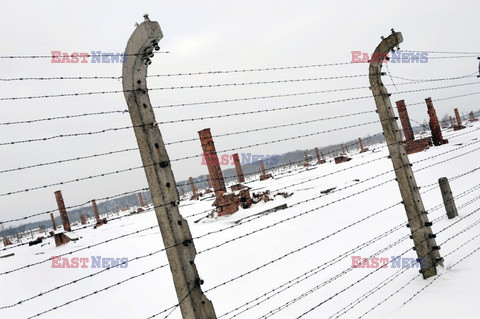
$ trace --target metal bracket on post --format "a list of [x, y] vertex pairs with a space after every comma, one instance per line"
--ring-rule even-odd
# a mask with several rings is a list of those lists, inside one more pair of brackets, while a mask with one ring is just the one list
[[[443, 265], [431, 228], [431, 224], [428, 219], [415, 179], [395, 117], [389, 96], [390, 96], [381, 79], [382, 58], [377, 61], [371, 61], [369, 68], [369, 76], [370, 84], [377, 108], [377, 112], [379, 116], [388, 148], [395, 172], [396, 178], [401, 194], [408, 219], [408, 223], [415, 246], [415, 250], [419, 259], [426, 261], [421, 263], [422, 267], [420, 271], [425, 279], [437, 274], [436, 269], [436, 265]], [[392, 34], [386, 38], [382, 37], [382, 41], [377, 47], [373, 55], [384, 56], [397, 47], [403, 40], [402, 34], [392, 29]]]
[[145, 15], [145, 21], [138, 25], [128, 41], [125, 52], [126, 58], [122, 72], [123, 89], [138, 144], [158, 222], [172, 273], [178, 301], [183, 318], [202, 319], [212, 319], [217, 318], [211, 301], [204, 294], [200, 286], [203, 282], [199, 276], [194, 262], [196, 251], [187, 221], [180, 215], [178, 206], [179, 198], [173, 173], [160, 130], [159, 130], [149, 98], [146, 80], [148, 64], [149, 66], [155, 50], [159, 50], [158, 42], [164, 37], [158, 22], [152, 21]]

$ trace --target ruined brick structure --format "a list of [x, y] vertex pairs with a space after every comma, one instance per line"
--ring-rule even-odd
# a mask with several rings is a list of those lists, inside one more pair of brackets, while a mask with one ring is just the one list
[[259, 163], [261, 170], [260, 181], [262, 181], [270, 178], [273, 176], [270, 174], [266, 174], [264, 165], [262, 160], [260, 158]]
[[189, 177], [189, 181], [192, 194], [191, 200], [198, 200], [199, 198], [199, 194], [198, 194], [196, 186], [194, 185], [193, 178], [191, 177]]
[[100, 219], [100, 217], [98, 209], [96, 202], [96, 200], [92, 200], [91, 203], [92, 203], [92, 207], [94, 211], [94, 215], [96, 220], [96, 225], [97, 227], [103, 225], [105, 222], [106, 224], [106, 218], [102, 219]]
[[325, 162], [325, 161], [322, 157], [318, 149], [318, 147], [315, 148], [315, 149], [317, 160], [317, 164], [324, 164]]
[[86, 225], [87, 223], [87, 215], [85, 214], [81, 214], [80, 216], [80, 220], [82, 225]]
[[308, 167], [311, 166], [310, 161], [309, 163], [310, 159], [309, 156], [307, 152], [308, 151], [304, 151], [304, 161], [305, 161], [303, 165], [304, 167]]
[[139, 203], [140, 207], [145, 207], [145, 205], [142, 194], [140, 192], [138, 193]]
[[358, 142], [360, 150], [360, 153], [363, 153], [368, 151], [369, 149], [364, 147], [363, 142], [361, 138], [358, 138]]
[[71, 231], [70, 223], [69, 220], [68, 216], [61, 191], [60, 190], [55, 192], [54, 192], [56, 200], [63, 226], [64, 231]]
[[210, 130], [208, 128], [198, 132], [204, 154], [207, 159], [207, 166], [216, 198], [214, 204], [217, 208], [217, 212], [219, 216], [232, 214], [238, 211], [238, 206], [244, 203], [248, 205], [250, 197], [248, 189], [243, 189], [238, 192], [232, 193], [228, 193], [225, 184], [218, 157]]
[[56, 230], [57, 229], [54, 216], [53, 213], [50, 213], [51, 222], [52, 224], [53, 230]]
[[469, 118], [470, 122], [478, 121], [479, 120], [475, 118], [474, 113], [472, 110], [469, 114]]
[[4, 247], [9, 246], [7, 245], [12, 245], [12, 243], [8, 237], [4, 235], [3, 236], [3, 243]]
[[459, 113], [458, 108], [456, 108], [454, 109], [457, 125], [453, 127], [454, 131], [460, 130], [465, 128], [466, 127], [462, 125], [462, 122], [461, 117]]
[[405, 138], [405, 147], [407, 154], [411, 154], [416, 153], [422, 151], [426, 149], [432, 145], [431, 139], [430, 137], [417, 140], [414, 139], [414, 135], [413, 131], [408, 114], [407, 108], [404, 100], [396, 101], [396, 104], [400, 120], [404, 134]]
[[346, 154], [346, 149], [343, 143], [341, 145], [341, 150], [342, 154], [340, 156], [336, 156], [336, 150], [335, 152], [335, 156], [334, 158], [335, 164], [339, 164], [345, 162], [347, 162], [351, 160], [351, 158], [347, 157]]
[[433, 144], [436, 146], [439, 146], [448, 143], [448, 140], [444, 139], [443, 138], [441, 130], [433, 103], [430, 97], [425, 99], [427, 105], [428, 113], [428, 114], [430, 118], [429, 124], [431, 132]]
[[246, 181], [245, 180], [242, 167], [240, 161], [238, 153], [234, 153], [236, 154], [233, 154], [233, 158], [235, 166], [237, 177], [237, 179], [238, 183], [242, 183]]

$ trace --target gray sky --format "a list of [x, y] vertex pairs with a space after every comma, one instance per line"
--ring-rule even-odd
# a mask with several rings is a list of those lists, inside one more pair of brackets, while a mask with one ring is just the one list
[[[48, 55], [55, 50], [69, 53], [94, 51], [123, 52], [136, 22], [141, 22], [145, 12], [162, 26], [164, 37], [159, 46], [170, 54], [156, 54], [149, 69], [149, 74], [303, 65], [351, 61], [351, 51], [373, 52], [382, 35], [387, 36], [392, 28], [403, 33], [404, 41], [400, 48], [407, 50], [453, 51], [480, 51], [478, 43], [471, 40], [478, 39], [478, 1], [410, 1], [404, 2], [352, 1], [114, 1], [91, 1], [71, 2], [18, 0], [0, 2], [2, 38], [1, 55]], [[0, 197], [0, 221], [56, 208], [53, 191], [62, 189], [67, 207], [93, 199], [146, 187], [146, 180], [142, 169], [128, 173], [8, 196]], [[373, 99], [361, 100], [230, 118], [162, 125], [161, 130], [166, 142], [198, 137], [197, 131], [209, 127], [214, 135], [375, 109]], [[136, 147], [133, 130], [126, 130], [85, 137], [77, 137], [0, 147], [0, 170], [74, 157]], [[153, 105], [162, 105], [353, 87], [369, 85], [367, 76], [349, 79], [237, 87], [155, 91], [149, 93]], [[8, 192], [141, 165], [139, 153], [135, 151], [111, 156], [1, 174], [0, 193]], [[10, 101], [0, 101], [0, 120], [6, 122], [80, 113], [126, 109], [123, 93], [90, 96]], [[368, 73], [368, 64], [351, 65], [294, 70], [147, 79], [149, 88], [175, 86], [324, 77]], [[190, 106], [156, 110], [157, 121], [162, 121], [286, 106], [370, 95], [370, 91], [365, 89], [352, 91], [243, 102]], [[0, 126], [0, 142], [28, 139], [132, 125], [128, 114], [107, 115], [12, 126]], [[121, 64], [52, 64], [49, 59], [0, 60], [1, 78], [36, 76], [121, 76]], [[44, 81], [0, 82], [0, 97], [7, 97], [112, 90], [121, 90], [121, 80], [72, 80], [68, 81]], [[215, 139], [217, 150], [225, 149], [376, 120], [376, 113], [365, 115]], [[390, 64], [389, 68], [392, 75], [410, 78], [439, 78], [463, 75], [475, 72], [478, 68], [478, 59], [431, 59], [425, 64]], [[255, 154], [276, 154], [340, 142], [380, 131], [378, 124], [243, 150]], [[465, 113], [479, 108], [478, 96], [435, 102], [435, 99], [478, 91], [478, 84], [463, 87], [392, 95], [392, 102], [404, 98], [407, 104], [421, 102], [427, 97], [432, 97], [439, 116], [458, 108]], [[176, 181], [207, 173], [198, 158], [173, 164]], [[200, 141], [171, 145], [167, 148], [172, 159], [201, 153]], [[471, 79], [398, 86], [399, 91], [479, 81]], [[425, 103], [409, 107], [410, 117], [420, 122], [427, 118]], [[385, 84], [391, 84], [390, 78], [384, 77]], [[388, 87], [391, 94], [396, 92], [395, 87]]]

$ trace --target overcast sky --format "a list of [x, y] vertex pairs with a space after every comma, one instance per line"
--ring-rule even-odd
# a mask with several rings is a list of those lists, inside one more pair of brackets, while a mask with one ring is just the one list
[[[169, 54], [156, 54], [148, 74], [156, 74], [318, 64], [351, 61], [351, 51], [373, 52], [382, 36], [389, 36], [391, 27], [403, 33], [404, 41], [400, 49], [413, 50], [478, 52], [478, 14], [480, 6], [478, 1], [250, 1], [91, 1], [70, 2], [17, 0], [0, 2], [2, 41], [0, 55], [49, 55], [51, 51], [74, 52], [123, 52], [136, 22], [142, 23], [144, 13], [148, 13], [151, 20], [159, 22], [164, 34], [160, 47]], [[54, 192], [61, 188], [67, 207], [93, 199], [147, 187], [143, 169], [127, 173], [7, 196], [0, 197], [0, 220], [20, 217], [56, 208]], [[237, 117], [160, 125], [165, 142], [198, 137], [197, 131], [209, 127], [214, 135], [364, 111], [374, 110], [375, 106], [371, 98], [361, 100]], [[90, 136], [66, 138], [0, 147], [0, 170], [80, 156], [137, 147], [132, 129]], [[368, 86], [368, 76], [346, 79], [237, 87], [151, 91], [150, 98], [154, 106], [354, 87]], [[141, 165], [138, 150], [110, 156], [0, 174], [0, 193], [49, 184]], [[86, 96], [9, 101], [0, 101], [0, 122], [16, 121], [81, 113], [127, 109], [123, 93]], [[174, 77], [148, 78], [148, 88], [175, 86], [311, 78], [345, 75], [368, 75], [368, 64], [359, 64], [294, 70]], [[156, 121], [162, 121], [286, 106], [370, 95], [369, 89], [251, 101], [156, 109]], [[0, 142], [5, 142], [79, 132], [85, 132], [131, 125], [128, 113], [0, 127]], [[1, 78], [37, 76], [121, 76], [121, 64], [52, 64], [50, 59], [1, 59]], [[479, 91], [478, 84], [455, 88], [394, 94], [399, 91], [473, 82], [478, 78], [390, 87], [392, 103], [405, 98], [407, 105], [420, 102], [431, 95], [439, 117], [457, 107], [463, 113], [479, 109], [478, 95], [436, 102], [435, 99]], [[65, 80], [61, 81], [0, 81], [1, 97], [10, 97], [111, 90], [121, 90], [121, 80]], [[377, 120], [376, 113], [215, 139], [216, 151]], [[424, 64], [389, 64], [391, 75], [415, 79], [441, 78], [471, 74], [479, 68], [476, 58], [430, 59]], [[309, 149], [379, 132], [380, 123], [367, 126], [241, 150], [255, 154], [278, 154], [298, 149]], [[173, 162], [173, 168], [177, 181], [207, 173], [206, 167], [197, 159]], [[201, 153], [200, 141], [167, 146], [171, 160]], [[427, 118], [425, 103], [409, 107], [410, 117], [420, 122]], [[446, 55], [429, 53], [429, 57]], [[385, 76], [385, 85], [392, 81]], [[394, 79], [397, 84], [406, 81]]]

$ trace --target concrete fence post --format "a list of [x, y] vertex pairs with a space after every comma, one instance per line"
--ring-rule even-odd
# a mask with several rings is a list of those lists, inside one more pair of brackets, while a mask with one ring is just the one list
[[448, 179], [445, 177], [441, 177], [438, 181], [444, 203], [448, 218], [451, 219], [459, 215], [458, 214], [458, 213], [454, 199], [449, 183]]
[[[144, 15], [145, 21], [138, 25], [128, 41], [125, 52], [129, 59], [123, 63], [122, 76], [123, 88], [125, 97], [148, 183], [156, 215], [163, 241], [172, 274], [180, 310], [183, 318], [194, 319], [215, 319], [216, 315], [212, 303], [204, 294], [201, 287], [203, 281], [199, 276], [195, 262], [196, 251], [188, 223], [181, 215], [179, 211], [179, 197], [169, 157], [150, 101], [146, 80], [148, 67], [154, 54], [152, 50], [159, 50], [158, 42], [162, 39], [163, 35], [158, 22], [150, 21], [148, 15]], [[157, 283], [157, 289], [161, 283]]]
[[[370, 85], [377, 109], [377, 112], [381, 123], [401, 195], [413, 241], [418, 258], [425, 261], [420, 271], [425, 279], [437, 274], [436, 265], [443, 265], [443, 261], [439, 253], [439, 246], [436, 245], [435, 237], [430, 227], [432, 224], [428, 219], [423, 203], [402, 138], [391, 103], [389, 94], [381, 78], [382, 74], [382, 60], [378, 61], [372, 60], [369, 67], [369, 77]], [[392, 29], [392, 34], [386, 38], [382, 38], [382, 40], [375, 50], [374, 55], [381, 56], [386, 55], [399, 45], [403, 40], [402, 34]]]

